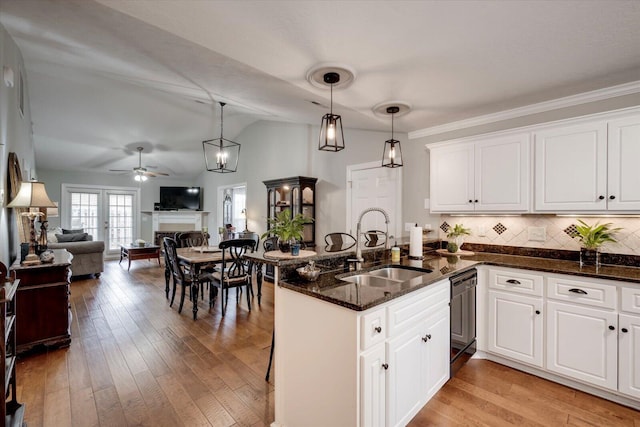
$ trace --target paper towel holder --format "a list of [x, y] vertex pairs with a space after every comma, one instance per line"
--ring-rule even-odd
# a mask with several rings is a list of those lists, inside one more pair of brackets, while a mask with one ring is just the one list
[[422, 255], [423, 251], [422, 232], [421, 227], [418, 227], [417, 222], [415, 225], [416, 228], [420, 228], [420, 233], [419, 240], [420, 238], [419, 247], [420, 245], [419, 251], [420, 255], [412, 255], [412, 252], [414, 252], [414, 248], [413, 247], [414, 243], [413, 234], [411, 235], [410, 248], [408, 258], [411, 260], [423, 260], [424, 256]]

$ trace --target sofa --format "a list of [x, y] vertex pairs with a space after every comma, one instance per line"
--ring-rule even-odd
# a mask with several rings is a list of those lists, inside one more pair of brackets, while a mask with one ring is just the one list
[[[83, 237], [77, 236], [68, 239], [60, 237], [60, 234], [54, 234], [49, 236], [47, 248], [52, 249], [65, 249], [73, 255], [71, 266], [72, 276], [78, 276], [94, 274], [97, 278], [104, 270], [104, 262], [103, 255], [105, 246], [103, 241], [93, 241], [92, 236], [85, 233]], [[74, 233], [66, 233], [62, 236], [69, 237], [68, 234], [76, 234]]]

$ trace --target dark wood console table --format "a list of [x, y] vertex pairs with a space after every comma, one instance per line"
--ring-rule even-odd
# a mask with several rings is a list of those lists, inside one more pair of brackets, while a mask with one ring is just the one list
[[68, 346], [71, 342], [69, 288], [71, 273], [71, 260], [73, 256], [67, 251], [63, 249], [53, 250], [55, 258], [53, 263], [46, 263], [30, 266], [22, 266], [17, 260], [10, 268], [20, 280], [17, 291], [16, 310], [16, 334], [17, 354], [23, 353], [40, 348]]

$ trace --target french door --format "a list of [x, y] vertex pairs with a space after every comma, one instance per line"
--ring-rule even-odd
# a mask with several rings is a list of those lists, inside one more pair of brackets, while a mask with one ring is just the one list
[[82, 186], [67, 184], [62, 184], [62, 203], [61, 222], [63, 228], [72, 229], [82, 229], [93, 237], [93, 240], [103, 240], [105, 244], [105, 256], [119, 254], [121, 244], [131, 243], [139, 237], [139, 189], [135, 188], [121, 187]]

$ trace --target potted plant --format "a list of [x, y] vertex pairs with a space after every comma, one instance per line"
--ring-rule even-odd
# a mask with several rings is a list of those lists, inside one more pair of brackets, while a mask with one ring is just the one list
[[269, 228], [267, 232], [263, 233], [261, 237], [264, 238], [271, 234], [278, 237], [280, 250], [284, 252], [294, 251], [296, 245], [299, 252], [299, 246], [298, 242], [302, 240], [304, 235], [304, 225], [312, 222], [314, 219], [306, 217], [300, 213], [293, 216], [288, 208], [276, 214], [273, 218], [268, 218]]
[[580, 265], [594, 265], [598, 266], [600, 263], [600, 254], [599, 249], [605, 242], [618, 242], [613, 236], [622, 228], [611, 228], [613, 224], [609, 223], [600, 224], [597, 222], [593, 225], [589, 225], [582, 220], [578, 220], [578, 224], [576, 224], [577, 236], [581, 244], [580, 255]]
[[461, 247], [463, 243], [463, 236], [471, 234], [470, 229], [466, 228], [461, 224], [455, 224], [455, 226], [448, 231], [447, 236], [450, 239], [454, 239], [448, 241], [447, 248], [448, 251], [454, 253], [458, 251]]

